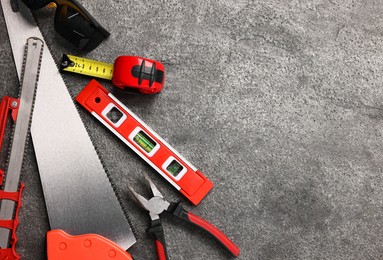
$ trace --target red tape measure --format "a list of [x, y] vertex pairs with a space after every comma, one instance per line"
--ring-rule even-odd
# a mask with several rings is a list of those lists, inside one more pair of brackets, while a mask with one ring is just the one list
[[111, 64], [99, 61], [88, 59], [67, 54], [63, 54], [62, 60], [60, 66], [60, 71], [70, 72], [88, 76], [110, 80], [117, 87], [123, 89], [136, 89], [143, 94], [152, 94], [159, 93], [163, 88], [165, 81], [165, 69], [163, 64], [157, 61], [137, 56], [118, 56], [113, 64]]

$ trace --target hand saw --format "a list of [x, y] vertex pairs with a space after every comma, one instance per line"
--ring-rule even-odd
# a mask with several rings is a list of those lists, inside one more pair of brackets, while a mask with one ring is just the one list
[[[127, 215], [120, 198], [116, 194], [88, 134], [50, 52], [45, 45], [41, 63], [41, 69], [39, 79], [39, 87], [36, 94], [34, 113], [31, 126], [31, 134], [34, 147], [45, 199], [51, 229], [61, 229], [73, 235], [93, 233], [106, 237], [126, 250], [135, 243], [135, 238]], [[26, 38], [33, 36], [43, 39], [41, 32], [37, 26], [31, 13], [22, 3], [12, 4], [10, 0], [1, 0], [1, 4], [6, 23], [13, 54], [19, 78], [21, 74], [22, 44]]]
[[[19, 99], [11, 99], [8, 97], [4, 97], [1, 102], [2, 112], [2, 133], [1, 138], [3, 138], [3, 133], [7, 116], [8, 108], [13, 109], [13, 119], [17, 118], [14, 126], [13, 135], [12, 146], [9, 153], [8, 166], [5, 182], [3, 187], [2, 193], [14, 193], [18, 191], [25, 149], [29, 133], [29, 127], [32, 115], [33, 105], [38, 78], [42, 53], [44, 44], [42, 40], [37, 38], [29, 38], [25, 46], [25, 53], [23, 67], [21, 89]], [[15, 213], [16, 201], [20, 205], [20, 199], [14, 201], [7, 198], [2, 201], [0, 209], [0, 220], [5, 221], [13, 220], [17, 223], [17, 214], [14, 218]], [[15, 232], [16, 224], [12, 223], [11, 228], [0, 225], [0, 239], [1, 255], [9, 251], [4, 251], [8, 247], [11, 235], [12, 235], [11, 247], [14, 249]], [[12, 257], [15, 259], [20, 259], [14, 250], [8, 257]], [[21, 187], [18, 196], [20, 198], [21, 194]]]

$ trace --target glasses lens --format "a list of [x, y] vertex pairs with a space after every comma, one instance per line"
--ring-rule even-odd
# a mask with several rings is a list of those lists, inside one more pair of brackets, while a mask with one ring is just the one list
[[109, 36], [109, 32], [107, 31], [92, 18], [79, 4], [71, 0], [70, 2], [68, 1], [71, 5], [65, 3], [65, 2], [57, 7], [55, 18], [55, 30], [63, 37], [80, 49], [84, 51], [90, 51], [97, 47], [101, 42]]
[[45, 6], [51, 2], [53, 1], [51, 0], [22, 0], [23, 3], [29, 8], [33, 10], [39, 9]]
[[22, 0], [28, 8], [35, 10], [45, 6], [51, 2], [55, 2], [57, 6], [54, 25], [57, 33], [81, 50], [87, 52], [91, 51], [97, 47], [100, 43], [111, 34], [103, 28], [76, 0]]

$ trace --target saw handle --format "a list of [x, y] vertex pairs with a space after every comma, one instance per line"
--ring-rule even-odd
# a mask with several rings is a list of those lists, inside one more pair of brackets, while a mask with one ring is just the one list
[[1, 100], [0, 107], [0, 151], [1, 149], [5, 130], [9, 111], [12, 110], [12, 114], [11, 112], [13, 122], [15, 122], [16, 121], [19, 104], [19, 100], [8, 96], [3, 96]]
[[133, 260], [130, 254], [113, 242], [99, 235], [94, 234], [90, 234], [74, 236], [69, 235], [61, 230], [52, 230], [47, 233], [47, 254], [48, 260], [68, 260], [66, 259], [76, 260]]
[[[2, 150], [2, 146], [5, 132], [5, 129], [7, 125], [8, 114], [11, 109], [12, 113], [11, 111], [11, 117], [14, 123], [16, 121], [18, 112], [19, 104], [19, 100], [8, 96], [3, 96], [0, 103], [0, 151]], [[0, 186], [3, 185], [4, 175], [4, 170], [0, 168]]]
[[152, 220], [150, 228], [149, 227], [148, 232], [152, 235], [155, 240], [156, 249], [158, 258], [158, 260], [168, 260], [167, 252], [164, 234], [163, 228], [160, 219], [155, 219], [157, 220]]
[[172, 213], [179, 218], [191, 223], [196, 226], [205, 231], [209, 234], [225, 249], [234, 256], [236, 257], [240, 254], [240, 250], [224, 233], [212, 224], [205, 220], [185, 210], [181, 205], [182, 204], [177, 203], [175, 208], [173, 212]]

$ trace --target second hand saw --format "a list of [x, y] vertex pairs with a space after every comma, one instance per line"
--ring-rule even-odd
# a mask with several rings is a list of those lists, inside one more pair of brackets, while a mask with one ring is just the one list
[[[12, 146], [9, 152], [8, 165], [5, 181], [3, 185], [3, 190], [0, 192], [2, 200], [0, 210], [1, 227], [0, 230], [0, 259], [20, 259], [15, 251], [16, 235], [16, 228], [18, 224], [18, 210], [21, 204], [21, 195], [23, 188], [23, 184], [19, 185], [20, 176], [21, 176], [23, 160], [29, 134], [29, 127], [32, 114], [34, 97], [37, 85], [41, 58], [43, 50], [43, 40], [36, 38], [29, 38], [26, 42], [21, 85], [19, 99], [14, 99], [7, 96], [3, 97], [0, 104], [1, 115], [0, 132], [0, 142], [2, 143], [6, 126], [8, 112], [12, 110], [12, 117], [15, 122], [13, 131]], [[10, 198], [12, 193], [18, 197]], [[3, 173], [0, 182], [3, 183]], [[10, 244], [10, 249], [7, 244]]]
[[[86, 130], [52, 56], [45, 43], [42, 59], [31, 127], [31, 134], [41, 180], [51, 229], [60, 229], [72, 235], [80, 235], [92, 233], [100, 235], [116, 243], [123, 249], [127, 249], [134, 244], [136, 240], [127, 215], [120, 198], [116, 195], [115, 191]], [[30, 11], [18, 0], [0, 0], [18, 74], [20, 79], [25, 38], [33, 37], [44, 39]]]

